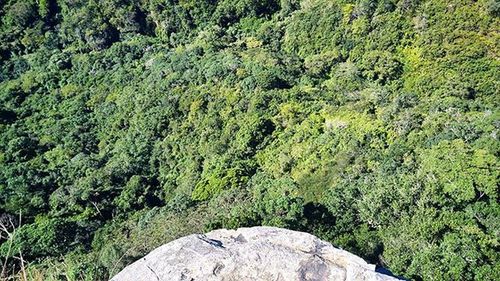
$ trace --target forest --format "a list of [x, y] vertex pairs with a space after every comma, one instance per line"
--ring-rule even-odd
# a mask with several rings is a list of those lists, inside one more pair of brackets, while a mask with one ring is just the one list
[[500, 280], [499, 128], [500, 124], [500, 1], [493, 0], [0, 0], [0, 280], [106, 280], [156, 247], [181, 236], [222, 228], [268, 225], [308, 232], [410, 280]]

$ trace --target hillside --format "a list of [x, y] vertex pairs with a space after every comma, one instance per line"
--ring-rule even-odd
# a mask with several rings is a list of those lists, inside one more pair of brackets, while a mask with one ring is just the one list
[[412, 280], [498, 280], [500, 275], [499, 133], [500, 123], [500, 3], [496, 0], [168, 0], [0, 0], [0, 226], [0, 254], [5, 278], [44, 280], [107, 280], [131, 262], [166, 242], [188, 234], [207, 232], [214, 229], [266, 225], [307, 232]]

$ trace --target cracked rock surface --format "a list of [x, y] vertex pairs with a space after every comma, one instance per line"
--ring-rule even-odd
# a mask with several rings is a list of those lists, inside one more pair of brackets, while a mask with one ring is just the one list
[[310, 234], [272, 227], [253, 227], [234, 230], [216, 230], [204, 235], [196, 234], [184, 237], [163, 245], [127, 267], [110, 280], [115, 281], [171, 281], [238, 280], [270, 280], [275, 281], [308, 280], [399, 280], [390, 276], [375, 272], [375, 265], [368, 264], [361, 258], [346, 251], [334, 247], [329, 243], [325, 242]]

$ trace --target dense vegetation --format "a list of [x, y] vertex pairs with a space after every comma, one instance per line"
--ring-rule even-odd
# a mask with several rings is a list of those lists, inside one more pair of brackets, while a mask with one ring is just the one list
[[105, 280], [133, 260], [161, 244], [185, 234], [223, 227], [272, 225], [310, 232], [407, 278], [417, 280], [500, 280], [500, 208], [498, 195], [499, 163], [500, 3], [496, 0], [140, 0], [0, 0], [0, 222], [6, 226], [0, 240], [0, 256], [6, 259], [4, 274], [46, 280]]

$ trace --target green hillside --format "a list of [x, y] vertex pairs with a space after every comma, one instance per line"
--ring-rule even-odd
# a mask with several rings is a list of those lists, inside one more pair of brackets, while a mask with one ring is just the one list
[[500, 126], [500, 1], [494, 0], [135, 0], [0, 0], [0, 227], [0, 266], [5, 280], [107, 280], [125, 266], [160, 245], [184, 235], [219, 228], [268, 225], [309, 232], [411, 280], [500, 280], [499, 130]]

